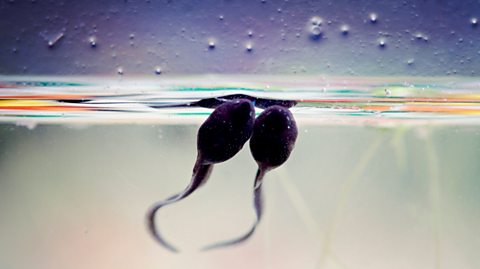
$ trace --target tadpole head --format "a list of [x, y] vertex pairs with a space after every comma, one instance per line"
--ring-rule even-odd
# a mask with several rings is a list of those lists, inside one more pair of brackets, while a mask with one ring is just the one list
[[201, 126], [198, 132], [197, 141], [197, 146], [199, 157], [203, 163], [210, 164], [222, 162], [231, 158], [238, 153], [245, 143], [251, 137], [253, 128], [255, 114], [253, 104], [248, 99], [237, 99], [225, 103], [217, 107]]
[[250, 142], [251, 153], [261, 169], [272, 169], [281, 165], [287, 160], [294, 147], [298, 133], [297, 126], [292, 114], [286, 107], [275, 105], [267, 108], [259, 115], [255, 121], [252, 136]]

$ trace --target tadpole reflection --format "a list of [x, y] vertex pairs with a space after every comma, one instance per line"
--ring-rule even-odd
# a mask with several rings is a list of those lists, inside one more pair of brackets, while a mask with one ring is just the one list
[[[247, 240], [254, 232], [261, 219], [263, 210], [262, 187], [262, 180], [267, 172], [283, 164], [288, 158], [294, 147], [298, 133], [296, 123], [291, 113], [288, 109], [296, 104], [296, 101], [282, 100], [262, 99], [239, 94], [203, 99], [192, 104], [203, 107], [216, 108], [200, 127], [197, 136], [197, 158], [190, 183], [183, 191], [153, 205], [147, 213], [148, 230], [157, 242], [170, 251], [177, 253], [178, 249], [164, 239], [157, 228], [155, 220], [156, 213], [160, 208], [179, 201], [187, 197], [207, 181], [212, 171], [214, 164], [226, 161], [238, 153], [250, 138], [250, 149], [253, 157], [259, 166], [255, 177], [253, 191], [256, 219], [253, 225], [244, 235], [232, 240], [212, 244], [201, 249], [206, 250], [239, 244]], [[265, 109], [255, 120], [254, 106]]]

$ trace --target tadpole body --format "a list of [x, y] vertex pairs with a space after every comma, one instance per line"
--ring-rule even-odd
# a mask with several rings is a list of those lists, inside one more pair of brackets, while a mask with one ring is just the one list
[[262, 185], [263, 178], [267, 172], [283, 164], [289, 157], [294, 147], [298, 134], [296, 123], [290, 111], [285, 107], [278, 105], [273, 105], [264, 110], [257, 118], [254, 123], [253, 132], [250, 142], [250, 148], [253, 156], [258, 165], [258, 167], [254, 183], [254, 206], [256, 217], [256, 221], [248, 232], [238, 238], [228, 241], [218, 243], [205, 247], [204, 250], [234, 245], [242, 242], [248, 239], [254, 232], [261, 219], [263, 210]]
[[154, 204], [147, 213], [147, 221], [149, 230], [153, 237], [163, 246], [169, 250], [175, 252], [179, 251], [175, 247], [166, 241], [161, 235], [155, 224], [155, 216], [159, 209], [165, 206], [179, 201], [187, 197], [206, 182], [215, 164], [223, 162], [231, 158], [242, 149], [243, 146], [252, 134], [255, 114], [253, 104], [248, 99], [238, 99], [225, 102], [217, 107], [200, 127], [197, 136], [197, 157], [190, 183], [183, 191], [168, 198]]

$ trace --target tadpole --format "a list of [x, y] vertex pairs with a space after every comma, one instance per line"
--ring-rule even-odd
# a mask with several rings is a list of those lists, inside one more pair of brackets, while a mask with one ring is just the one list
[[251, 101], [246, 99], [237, 99], [235, 100], [230, 100], [218, 106], [200, 127], [197, 136], [197, 158], [193, 170], [192, 177], [190, 183], [183, 191], [156, 203], [148, 210], [147, 217], [148, 229], [156, 241], [172, 252], [177, 252], [178, 250], [164, 239], [157, 228], [155, 222], [155, 216], [157, 211], [164, 206], [177, 202], [187, 197], [206, 182], [215, 164], [223, 162], [231, 158], [241, 150], [243, 146], [252, 134], [255, 114], [253, 105]]
[[258, 165], [257, 173], [255, 177], [253, 194], [254, 200], [254, 207], [256, 219], [253, 225], [247, 233], [235, 239], [213, 244], [202, 249], [206, 250], [234, 245], [242, 242], [248, 239], [254, 232], [261, 219], [263, 210], [262, 187], [262, 182], [264, 177], [267, 172], [283, 164], [289, 158], [290, 154], [294, 147], [298, 132], [296, 124], [292, 114], [286, 107], [275, 105], [267, 108], [258, 116], [254, 123], [253, 132], [250, 142], [250, 148], [253, 156]]

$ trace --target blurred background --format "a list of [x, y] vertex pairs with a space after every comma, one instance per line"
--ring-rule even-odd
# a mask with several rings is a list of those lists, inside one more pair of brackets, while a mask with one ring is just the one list
[[443, 0], [370, 1], [290, 0], [206, 0], [202, 1], [180, 0], [108, 0], [104, 1], [42, 0], [2, 0], [0, 4], [0, 74], [110, 75], [115, 74], [155, 75], [159, 73], [170, 74], [237, 73], [246, 74], [315, 74], [387, 76], [409, 75], [432, 76], [458, 75], [463, 76], [477, 76], [480, 69], [480, 28], [477, 23], [480, 16], [480, 4], [478, 0], [447, 1]]

